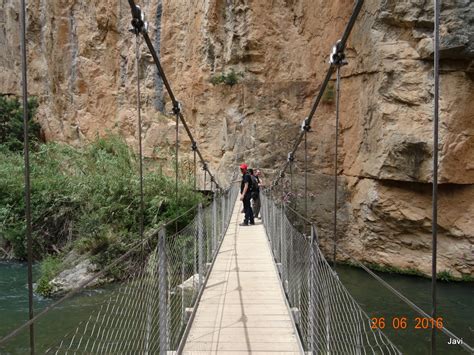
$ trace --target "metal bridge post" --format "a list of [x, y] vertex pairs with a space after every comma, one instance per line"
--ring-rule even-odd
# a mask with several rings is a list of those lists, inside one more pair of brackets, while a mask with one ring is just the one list
[[[285, 213], [284, 209], [285, 205], [283, 202], [281, 210], [280, 223], [280, 230], [281, 252], [282, 275], [282, 277], [284, 286], [284, 290], [288, 293], [288, 267], [287, 258], [286, 241], [286, 237], [284, 231], [285, 227], [284, 222], [284, 217]], [[276, 205], [275, 208], [276, 210]]]
[[212, 248], [212, 256], [215, 253], [217, 244], [217, 233], [218, 235], [217, 226], [218, 222], [217, 217], [217, 203], [215, 195], [214, 196], [212, 206], [212, 221], [213, 229]]
[[322, 287], [324, 294], [323, 298], [324, 314], [325, 337], [326, 341], [326, 350], [327, 354], [331, 354], [331, 324], [329, 304], [329, 295], [327, 287]]
[[[271, 238], [274, 239], [280, 239], [280, 245], [281, 246], [281, 234], [278, 227], [277, 222], [277, 216], [276, 218], [277, 210], [276, 205], [274, 201], [271, 202], [272, 210], [271, 214], [272, 218], [271, 224], [272, 228], [272, 234]], [[280, 248], [280, 252], [279, 259], [280, 263], [282, 263], [282, 260], [281, 247]], [[283, 269], [279, 270], [282, 274], [283, 270]]]
[[204, 261], [205, 263], [204, 256], [204, 240], [203, 211], [202, 205], [200, 202], [198, 209], [198, 263], [199, 285], [199, 289], [201, 289], [204, 279], [203, 281], [204, 275]]
[[[294, 253], [294, 236], [295, 232], [294, 228], [290, 228], [290, 232], [288, 234], [286, 243], [288, 263], [286, 275], [286, 280], [288, 287], [288, 296], [291, 306], [294, 306], [296, 304], [295, 295], [296, 288], [295, 286], [296, 276], [294, 275], [297, 271], [295, 266]], [[283, 214], [283, 209], [281, 213]], [[283, 215], [282, 217], [283, 220]]]
[[167, 273], [166, 239], [165, 227], [163, 227], [159, 230], [158, 241], [158, 267], [159, 301], [158, 311], [159, 313], [159, 353], [162, 355], [166, 355], [168, 347], [167, 331], [168, 325], [168, 313], [167, 300], [168, 296]]
[[309, 279], [309, 303], [308, 308], [309, 318], [308, 316], [309, 323], [308, 327], [309, 331], [309, 349], [312, 355], [316, 353], [317, 324], [318, 291], [318, 287], [317, 276], [318, 271], [317, 248], [318, 243], [317, 232], [315, 227], [312, 223], [310, 226], [311, 230], [310, 240], [309, 257], [310, 262]]
[[[186, 324], [186, 320], [185, 316], [186, 316], [185, 295], [185, 288], [181, 286], [181, 328]], [[181, 285], [184, 285], [185, 279], [186, 252], [186, 248], [182, 248], [181, 272]]]
[[227, 218], [225, 211], [225, 197], [226, 193], [224, 192], [221, 197], [221, 207], [222, 231], [222, 235], [219, 237], [223, 238], [225, 232], [226, 216]]
[[231, 215], [232, 211], [231, 200], [231, 194], [230, 190], [229, 190], [226, 196], [226, 209], [227, 217], [226, 222], [230, 222]]

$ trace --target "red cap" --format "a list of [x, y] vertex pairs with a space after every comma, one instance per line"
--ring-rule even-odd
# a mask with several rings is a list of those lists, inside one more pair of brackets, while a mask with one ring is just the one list
[[244, 163], [240, 165], [240, 169], [247, 170], [248, 166]]

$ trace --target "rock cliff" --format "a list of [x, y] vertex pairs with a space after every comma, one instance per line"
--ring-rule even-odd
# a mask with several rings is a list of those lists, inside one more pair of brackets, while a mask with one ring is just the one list
[[[262, 168], [269, 180], [284, 161], [326, 71], [329, 52], [343, 30], [352, 10], [353, 1], [293, 0], [254, 1], [246, 0], [140, 0], [150, 23], [150, 34], [159, 50], [164, 67], [195, 135], [211, 167], [223, 182], [240, 160]], [[346, 53], [349, 64], [342, 71], [339, 171], [341, 248], [362, 261], [431, 273], [431, 175], [433, 88], [432, 47], [433, 14], [430, 1], [367, 0], [349, 41]], [[28, 0], [28, 43], [30, 90], [40, 101], [38, 117], [47, 139], [79, 144], [110, 131], [120, 132], [135, 147], [137, 139], [135, 99], [136, 87], [135, 40], [129, 31], [130, 12], [127, 1]], [[455, 277], [474, 276], [474, 155], [474, 3], [468, 0], [445, 0], [442, 8], [440, 155], [439, 270], [449, 270]], [[334, 164], [335, 106], [331, 95], [327, 95], [315, 116], [309, 136], [310, 214], [320, 227], [323, 246], [331, 248], [332, 173]], [[174, 138], [174, 120], [167, 114], [171, 107], [148, 53], [142, 45], [140, 72], [144, 110], [144, 142], [146, 156], [167, 160]], [[0, 12], [0, 45], [7, 50], [0, 52], [0, 93], [19, 93], [18, 1], [4, 0]], [[229, 75], [232, 69], [237, 75], [236, 85], [212, 84], [212, 78]], [[182, 133], [181, 157], [189, 159], [189, 142]], [[295, 175], [295, 191], [301, 195], [302, 175]], [[303, 160], [300, 150], [295, 163], [295, 171], [301, 173]]]

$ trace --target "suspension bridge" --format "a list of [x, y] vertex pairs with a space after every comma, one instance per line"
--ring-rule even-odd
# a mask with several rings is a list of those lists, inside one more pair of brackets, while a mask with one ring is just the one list
[[[180, 105], [173, 92], [148, 34], [144, 14], [133, 0], [129, 0], [132, 13], [133, 32], [136, 37], [136, 58], [138, 71], [140, 56], [140, 35], [145, 40], [171, 100], [177, 128], [180, 121], [190, 138], [194, 155], [194, 172], [199, 159], [205, 174], [209, 176], [213, 196], [207, 205], [200, 204], [150, 233], [144, 233], [143, 218], [140, 222], [140, 239], [130, 245], [127, 252], [35, 316], [32, 306], [31, 243], [31, 220], [29, 208], [29, 174], [27, 113], [25, 108], [25, 173], [29, 274], [30, 320], [0, 340], [0, 350], [8, 353], [8, 344], [28, 331], [30, 353], [41, 352], [52, 354], [175, 354], [258, 353], [365, 354], [397, 354], [402, 353], [379, 328], [373, 326], [368, 316], [340, 281], [335, 268], [330, 265], [320, 248], [317, 228], [307, 217], [307, 178], [305, 173], [305, 216], [292, 211], [273, 191], [289, 168], [291, 174], [295, 154], [300, 144], [304, 142], [306, 172], [307, 161], [306, 142], [311, 123], [328, 82], [336, 71], [336, 128], [339, 114], [340, 69], [345, 63], [344, 48], [364, 1], [356, 1], [352, 15], [340, 40], [335, 45], [330, 57], [330, 66], [309, 114], [303, 121], [293, 149], [272, 184], [261, 193], [262, 221], [250, 226], [239, 226], [241, 205], [234, 174], [227, 189], [222, 188], [208, 166], [186, 122]], [[40, 349], [35, 347], [35, 326], [50, 312], [116, 267], [124, 264], [133, 265], [132, 272], [97, 305], [95, 310], [58, 336], [56, 342]], [[433, 283], [433, 308], [431, 314], [427, 313], [362, 265], [361, 266], [422, 317], [436, 320], [436, 287]], [[23, 98], [27, 99], [25, 35], [25, 3], [21, 0]], [[461, 340], [445, 327], [432, 330], [431, 351], [436, 353], [436, 333], [442, 333], [454, 339]], [[435, 53], [439, 50], [439, 3], [435, 3]], [[141, 134], [139, 136], [141, 198], [143, 210], [143, 165]], [[138, 132], [141, 132], [140, 80], [137, 80]], [[332, 260], [336, 261], [337, 245], [337, 216], [334, 212], [334, 244]], [[436, 280], [436, 231], [433, 227], [433, 276]], [[436, 81], [435, 92], [435, 140], [437, 136], [438, 85]], [[192, 222], [179, 230], [177, 220], [185, 215]], [[459, 342], [465, 353], [473, 353], [473, 348], [465, 342]], [[434, 180], [434, 226], [436, 222], [436, 175]], [[179, 139], [176, 129], [176, 163], [178, 163]], [[435, 82], [438, 77], [437, 53], [435, 59]], [[335, 188], [335, 212], [337, 208], [337, 188]], [[437, 150], [433, 154], [437, 168]], [[334, 179], [337, 187], [337, 165]], [[175, 177], [178, 183], [178, 164]]]

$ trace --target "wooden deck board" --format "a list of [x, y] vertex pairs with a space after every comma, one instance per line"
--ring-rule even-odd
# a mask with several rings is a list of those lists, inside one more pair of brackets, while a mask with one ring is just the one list
[[300, 354], [301, 348], [287, 307], [267, 240], [263, 225], [259, 222], [254, 226], [243, 227], [238, 225], [242, 219], [240, 211], [241, 203], [237, 201], [231, 221], [210, 275], [184, 348], [184, 354], [256, 354], [260, 353], [283, 354]]

